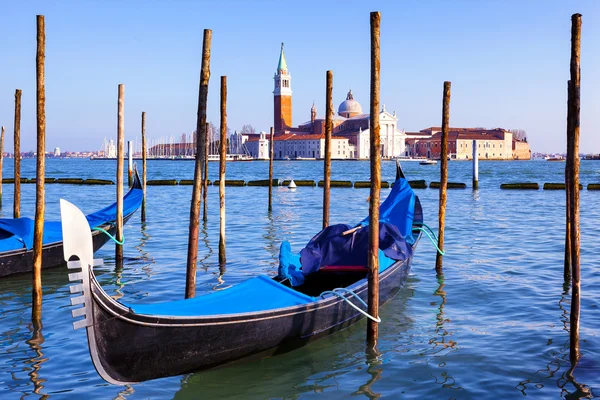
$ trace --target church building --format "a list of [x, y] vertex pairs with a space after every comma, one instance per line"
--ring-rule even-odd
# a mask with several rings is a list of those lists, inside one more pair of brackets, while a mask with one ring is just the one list
[[[274, 76], [274, 116], [275, 148], [281, 150], [275, 152], [275, 158], [299, 158], [303, 156], [314, 158], [322, 158], [325, 150], [318, 148], [312, 148], [308, 151], [298, 154], [298, 149], [303, 148], [307, 149], [311, 146], [293, 146], [293, 153], [288, 154], [283, 150], [289, 147], [276, 142], [291, 141], [297, 142], [308, 141], [315, 144], [321, 143], [325, 133], [325, 117], [318, 117], [316, 108], [314, 104], [310, 110], [310, 119], [296, 127], [292, 127], [292, 98], [291, 79], [284, 53], [284, 48], [282, 43], [277, 70]], [[340, 104], [332, 122], [333, 128], [332, 135], [340, 148], [338, 153], [337, 147], [332, 146], [332, 158], [347, 158], [362, 159], [369, 158], [370, 152], [370, 114], [363, 113], [361, 104], [355, 100], [351, 89], [347, 94], [346, 99]], [[405, 148], [406, 133], [402, 130], [398, 129], [396, 113], [387, 112], [384, 105], [379, 114], [381, 146], [381, 157], [390, 158], [406, 155]]]

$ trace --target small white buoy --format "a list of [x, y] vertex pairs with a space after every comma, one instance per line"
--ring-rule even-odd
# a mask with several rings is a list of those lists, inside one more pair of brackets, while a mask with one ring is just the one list
[[289, 182], [288, 189], [293, 190], [295, 190], [297, 186], [296, 185], [293, 179]]

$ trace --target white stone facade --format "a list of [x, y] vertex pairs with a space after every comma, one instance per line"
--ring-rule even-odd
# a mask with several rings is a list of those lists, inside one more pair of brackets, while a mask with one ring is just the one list
[[251, 157], [255, 159], [269, 159], [269, 141], [268, 136], [265, 132], [261, 132], [257, 140], [244, 140], [243, 143], [248, 151]]
[[[404, 131], [397, 128], [397, 117], [384, 110], [379, 114], [380, 130], [381, 156], [384, 158], [393, 158], [405, 155], [405, 144], [406, 134]], [[359, 132], [357, 140], [357, 151], [356, 158], [365, 159], [370, 157], [370, 128]]]

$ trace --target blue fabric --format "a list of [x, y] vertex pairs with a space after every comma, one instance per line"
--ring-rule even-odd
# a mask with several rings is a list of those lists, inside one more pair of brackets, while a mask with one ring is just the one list
[[[380, 206], [380, 214], [379, 223], [388, 223], [396, 226], [401, 234], [410, 244], [414, 244], [414, 239], [412, 235], [412, 227], [413, 223], [415, 202], [416, 196], [409, 184], [407, 180], [403, 178], [399, 178], [394, 183], [391, 191], [387, 198]], [[360, 224], [364, 226], [370, 224], [368, 215]]]
[[[314, 237], [300, 253], [302, 273], [306, 275], [316, 272], [322, 266], [368, 266], [368, 257], [370, 242], [370, 226], [367, 225], [351, 234], [343, 235], [341, 233], [351, 228], [347, 225], [339, 224], [327, 227]], [[407, 244], [396, 226], [384, 222], [379, 224], [379, 250], [386, 257], [392, 260], [399, 261], [409, 258], [412, 254], [412, 247]]]
[[[358, 224], [362, 227], [351, 234], [342, 236], [343, 232], [352, 229], [350, 225], [340, 224], [327, 227], [312, 238], [305, 248], [301, 250], [299, 264], [288, 243], [284, 242], [281, 247], [279, 272], [280, 276], [289, 279], [293, 287], [303, 283], [305, 276], [316, 271], [322, 266], [368, 266], [369, 236], [369, 218], [367, 217]], [[379, 242], [379, 268], [380, 272], [391, 266], [394, 262], [408, 259], [412, 254], [412, 248], [410, 244], [414, 243], [412, 228], [416, 195], [405, 178], [399, 178], [394, 183], [391, 192], [380, 206]], [[298, 274], [300, 270], [302, 275]]]
[[306, 304], [316, 301], [316, 299], [296, 291], [283, 285], [264, 275], [260, 275], [226, 289], [189, 299], [149, 304], [124, 304], [138, 314], [170, 316], [189, 316], [230, 314], [263, 311]]
[[[27, 218], [20, 218], [16, 219], [0, 219], [0, 252], [26, 248], [27, 250], [31, 250], [33, 246], [33, 242], [34, 220]], [[91, 228], [116, 221], [116, 202], [86, 217]], [[123, 197], [123, 215], [126, 216], [136, 211], [141, 204], [143, 197], [143, 191], [140, 189], [132, 189]], [[44, 223], [43, 244], [53, 243], [62, 241], [62, 226], [60, 221], [50, 221]]]
[[301, 270], [302, 266], [300, 262], [300, 254], [293, 254], [291, 250], [291, 244], [287, 241], [283, 241], [280, 248], [279, 261], [279, 268], [278, 270], [279, 276], [289, 279], [293, 287], [304, 283], [304, 276]]

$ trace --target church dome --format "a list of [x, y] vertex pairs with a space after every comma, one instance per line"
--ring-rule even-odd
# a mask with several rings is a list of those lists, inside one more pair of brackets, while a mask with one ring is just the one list
[[338, 115], [346, 117], [351, 117], [357, 115], [362, 114], [362, 108], [359, 102], [353, 99], [353, 95], [351, 89], [347, 95], [346, 100], [341, 103], [338, 109]]

